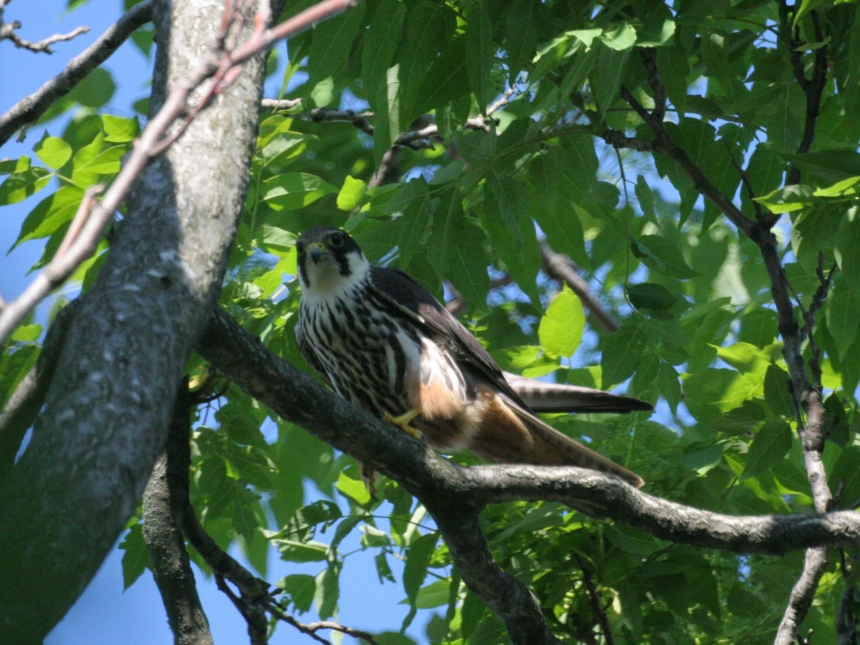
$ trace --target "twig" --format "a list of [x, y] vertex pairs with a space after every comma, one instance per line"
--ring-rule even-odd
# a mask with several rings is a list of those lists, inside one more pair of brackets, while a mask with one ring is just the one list
[[327, 641], [316, 634], [317, 631], [325, 629], [336, 631], [349, 635], [357, 639], [361, 639], [372, 645], [379, 645], [371, 633], [345, 626], [333, 621], [320, 621], [306, 624], [299, 621], [292, 616], [287, 614], [273, 603], [269, 605], [268, 610], [271, 614], [280, 620], [294, 627], [299, 631], [310, 636], [319, 642], [328, 643]]
[[67, 94], [94, 69], [107, 59], [136, 30], [151, 19], [153, 0], [145, 0], [128, 11], [115, 23], [104, 32], [96, 41], [68, 63], [61, 73], [47, 82], [35, 93], [21, 100], [0, 117], [0, 147], [20, 128], [39, 119], [56, 100]]
[[598, 591], [584, 562], [577, 554], [576, 557], [583, 575], [583, 579], [588, 595], [590, 604], [603, 634], [606, 645], [616, 645], [606, 613], [600, 601], [600, 597]]
[[[799, 37], [799, 28], [791, 32], [789, 13], [790, 9], [784, 1], [779, 2], [781, 33], [787, 32], [791, 35], [784, 39], [789, 50], [794, 76], [806, 96], [806, 111], [803, 136], [795, 154], [804, 154], [810, 151], [813, 142], [823, 94], [826, 83], [828, 66], [826, 49], [817, 10], [810, 11], [815, 37], [819, 47], [815, 49], [812, 78], [808, 80], [805, 75], [802, 46], [807, 43]], [[786, 185], [799, 184], [801, 177], [801, 169], [793, 164], [786, 178]]]
[[18, 21], [4, 23], [4, 10], [11, 0], [0, 0], [0, 41], [7, 39], [11, 41], [16, 47], [26, 49], [33, 52], [43, 52], [49, 54], [53, 53], [49, 46], [55, 43], [70, 40], [89, 31], [89, 27], [81, 26], [66, 34], [56, 34], [42, 40], [36, 42], [25, 40], [16, 34], [15, 30], [20, 29], [23, 25]]
[[[7, 305], [0, 313], [0, 346], [4, 343], [15, 328], [37, 304], [55, 288], [68, 278], [78, 265], [92, 253], [100, 236], [102, 226], [86, 228], [86, 223], [92, 212], [96, 195], [102, 191], [103, 187], [98, 185], [87, 190], [75, 215], [71, 226], [63, 240], [60, 248], [48, 265], [27, 288], [21, 296]], [[100, 213], [107, 220], [112, 212]]]
[[261, 106], [264, 110], [275, 111], [282, 111], [294, 109], [294, 108], [302, 104], [302, 99], [285, 100], [267, 99], [262, 99]]
[[[168, 95], [161, 109], [149, 122], [134, 146], [122, 169], [110, 187], [101, 203], [94, 206], [84, 226], [69, 244], [64, 255], [57, 254], [46, 269], [42, 272], [17, 300], [9, 304], [0, 314], [0, 344], [2, 344], [18, 323], [55, 287], [68, 277], [81, 262], [91, 254], [104, 228], [127, 194], [151, 157], [164, 150], [166, 141], [172, 143], [191, 121], [186, 119], [173, 134], [163, 137], [169, 126], [183, 113], [188, 113], [186, 106], [190, 94], [209, 78], [216, 77], [204, 93], [203, 97], [191, 111], [194, 116], [207, 106], [213, 97], [236, 79], [232, 72], [241, 68], [250, 57], [267, 49], [278, 39], [294, 35], [323, 20], [342, 12], [352, 4], [352, 0], [324, 0], [272, 29], [265, 29], [260, 15], [256, 16], [255, 30], [244, 43], [231, 52], [213, 51], [199, 63], [198, 67]], [[217, 42], [222, 42], [227, 33], [223, 30]]]

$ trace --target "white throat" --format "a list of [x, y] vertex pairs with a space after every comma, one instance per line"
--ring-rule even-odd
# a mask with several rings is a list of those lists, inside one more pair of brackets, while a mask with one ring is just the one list
[[345, 276], [340, 274], [340, 264], [330, 254], [320, 259], [318, 263], [313, 262], [310, 258], [306, 258], [306, 265], [307, 277], [310, 284], [306, 284], [301, 271], [299, 271], [299, 280], [302, 290], [302, 299], [309, 305], [338, 298], [366, 279], [371, 266], [363, 254], [352, 252], [347, 257], [349, 262], [350, 274]]

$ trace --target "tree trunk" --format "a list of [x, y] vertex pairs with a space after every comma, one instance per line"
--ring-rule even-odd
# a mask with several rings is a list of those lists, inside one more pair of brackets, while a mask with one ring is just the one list
[[[43, 412], [35, 425], [31, 443], [0, 489], [0, 631], [4, 643], [39, 643], [74, 603], [113, 546], [135, 508], [166, 439], [174, 397], [190, 353], [217, 298], [245, 195], [262, 90], [264, 64], [261, 57], [252, 61], [238, 81], [193, 122], [176, 144], [149, 164], [129, 197], [127, 215], [118, 227], [107, 260], [92, 290], [84, 296], [69, 330]], [[225, 4], [219, 0], [188, 0], [176, 3], [160, 0], [154, 11], [158, 45], [150, 110], [152, 116], [163, 103], [168, 92], [195, 66], [215, 37]]]

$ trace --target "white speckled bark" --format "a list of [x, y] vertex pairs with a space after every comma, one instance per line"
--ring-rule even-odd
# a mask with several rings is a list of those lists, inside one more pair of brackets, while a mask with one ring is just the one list
[[[128, 200], [128, 211], [97, 283], [83, 299], [71, 327], [46, 402], [27, 450], [0, 489], [0, 642], [7, 643], [40, 642], [74, 602], [98, 568], [134, 510], [165, 440], [175, 393], [189, 355], [217, 297], [244, 198], [255, 136], [264, 69], [259, 59], [251, 62], [239, 80], [194, 122], [178, 143], [148, 166]], [[168, 89], [192, 69], [213, 39], [225, 4], [220, 0], [159, 1], [154, 14], [158, 45], [151, 110], [158, 110]]]

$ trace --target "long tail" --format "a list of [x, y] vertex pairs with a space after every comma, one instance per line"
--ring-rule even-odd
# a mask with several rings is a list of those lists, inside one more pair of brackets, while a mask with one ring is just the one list
[[628, 413], [634, 411], [649, 411], [653, 409], [653, 405], [635, 398], [616, 395], [594, 389], [564, 384], [549, 383], [506, 372], [504, 372], [505, 380], [530, 409], [536, 412], [587, 412]]
[[487, 461], [494, 463], [512, 463], [561, 466], [565, 465], [578, 466], [616, 475], [637, 488], [645, 483], [639, 476], [551, 427], [504, 395], [493, 393], [488, 396], [488, 405], [481, 428], [468, 447], [476, 454]]

